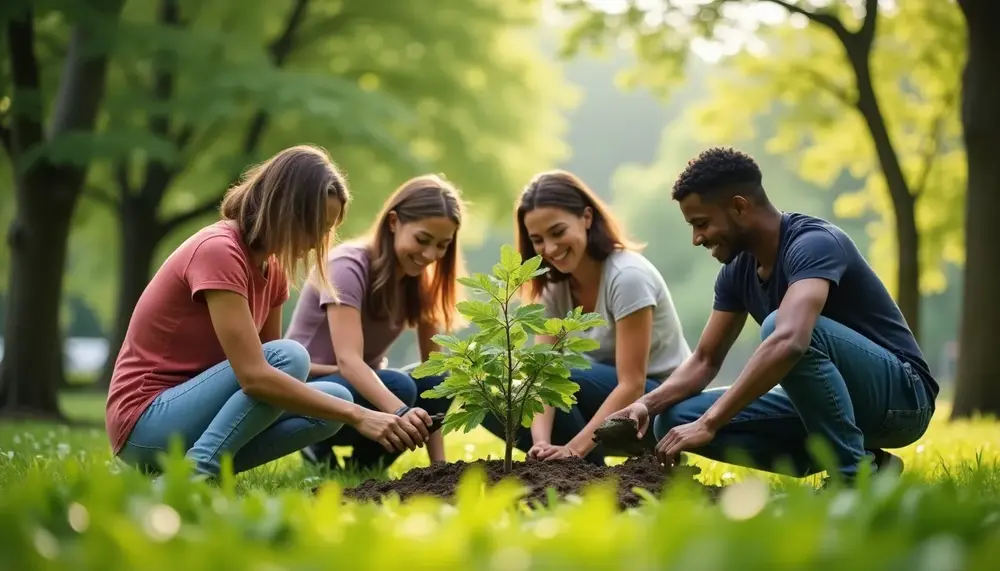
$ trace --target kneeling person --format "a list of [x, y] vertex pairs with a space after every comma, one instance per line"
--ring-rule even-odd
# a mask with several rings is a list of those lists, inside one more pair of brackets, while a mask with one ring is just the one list
[[[633, 417], [645, 434], [652, 415], [658, 453], [665, 461], [685, 451], [722, 461], [734, 461], [728, 453], [740, 453], [760, 469], [804, 476], [820, 471], [806, 445], [810, 437], [820, 436], [833, 450], [841, 475], [850, 482], [864, 460], [871, 460], [875, 470], [900, 460], [882, 449], [908, 446], [923, 435], [933, 414], [939, 388], [895, 302], [848, 235], [830, 222], [804, 214], [780, 212], [765, 195], [760, 169], [752, 158], [735, 150], [713, 148], [691, 161], [675, 183], [673, 194], [693, 232], [694, 245], [706, 247], [724, 265], [717, 276], [713, 311], [693, 355], [655, 390], [615, 415]], [[761, 344], [732, 386], [705, 391], [742, 329], [748, 314], [761, 326]]]
[[405, 328], [415, 327], [423, 361], [437, 348], [431, 338], [441, 329], [450, 329], [454, 321], [457, 281], [463, 270], [457, 238], [463, 209], [457, 189], [437, 176], [420, 176], [406, 182], [392, 195], [366, 237], [339, 245], [330, 254], [327, 272], [337, 293], [336, 298], [310, 286], [300, 295], [287, 336], [304, 344], [311, 356], [310, 376], [315, 380], [336, 383], [349, 390], [355, 402], [368, 409], [401, 415], [410, 431], [411, 441], [393, 440], [388, 447], [347, 426], [332, 437], [302, 449], [302, 455], [309, 461], [339, 468], [332, 446], [353, 446], [349, 464], [360, 470], [389, 466], [405, 450], [426, 444], [431, 462], [445, 461], [443, 439], [439, 429], [430, 434], [431, 415], [447, 412], [451, 399], [419, 396], [443, 381], [443, 375], [415, 379], [405, 371], [383, 367], [383, 358]]

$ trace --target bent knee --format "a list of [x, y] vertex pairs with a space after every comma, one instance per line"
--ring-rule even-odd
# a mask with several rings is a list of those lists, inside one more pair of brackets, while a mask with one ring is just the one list
[[269, 364], [297, 379], [304, 381], [308, 378], [311, 361], [309, 353], [301, 343], [290, 339], [280, 339], [265, 343], [263, 346], [265, 357]]
[[349, 389], [342, 385], [341, 384], [329, 381], [316, 381], [307, 384], [314, 388], [329, 395], [351, 403], [355, 402], [353, 396]]
[[657, 440], [663, 438], [669, 430], [677, 426], [693, 422], [700, 418], [706, 409], [698, 400], [697, 396], [680, 402], [665, 410], [656, 416], [653, 423], [653, 431]]

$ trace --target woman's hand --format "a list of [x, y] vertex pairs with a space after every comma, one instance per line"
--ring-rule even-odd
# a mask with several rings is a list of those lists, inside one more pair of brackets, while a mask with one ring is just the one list
[[540, 441], [535, 443], [528, 451], [526, 456], [530, 459], [540, 459], [538, 456], [551, 447], [550, 443], [546, 441]]
[[[364, 408], [365, 412], [354, 428], [365, 437], [378, 442], [388, 451], [396, 451], [413, 450], [422, 445], [425, 439], [411, 420], [414, 416], [409, 414], [402, 417]], [[426, 432], [426, 425], [423, 431]]]
[[574, 457], [580, 457], [580, 455], [568, 445], [564, 445], [560, 446], [556, 445], [550, 445], [542, 451], [537, 454], [537, 459], [545, 461]]

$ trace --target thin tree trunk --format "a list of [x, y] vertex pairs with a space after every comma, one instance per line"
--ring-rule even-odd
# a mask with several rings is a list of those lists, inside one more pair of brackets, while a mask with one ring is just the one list
[[100, 378], [101, 383], [106, 389], [109, 384], [119, 352], [135, 306], [149, 281], [151, 274], [155, 250], [163, 235], [162, 229], [155, 210], [147, 207], [135, 197], [123, 198], [119, 214], [120, 244], [119, 251], [120, 255], [119, 288], [116, 304], [116, 315], [108, 345], [109, 352]]
[[995, 258], [996, 244], [1000, 243], [1000, 163], [995, 155], [1000, 147], [1000, 69], [994, 60], [1000, 52], [1000, 38], [994, 29], [1000, 15], [1000, 6], [993, 0], [959, 0], [967, 21], [968, 37], [968, 57], [962, 79], [962, 118], [968, 165], [965, 232], [966, 257], [955, 396], [952, 419], [964, 418], [979, 413], [1000, 416], [1000, 384], [995, 357], [997, 328], [1000, 323], [1000, 267]]
[[62, 418], [55, 393], [63, 380], [63, 356], [59, 317], [68, 237], [73, 214], [85, 181], [87, 166], [76, 164], [54, 164], [43, 155], [29, 161], [26, 157], [49, 139], [55, 139], [68, 132], [85, 133], [92, 131], [104, 95], [107, 61], [105, 52], [93, 49], [112, 34], [123, 5], [123, 0], [108, 0], [94, 5], [104, 18], [74, 25], [48, 131], [43, 130], [43, 109], [39, 66], [35, 53], [34, 13], [29, 9], [8, 21], [7, 38], [14, 92], [8, 149], [15, 169], [16, 212], [8, 236], [11, 260], [4, 358], [0, 368], [0, 412], [9, 416], [29, 415]]
[[836, 32], [843, 45], [855, 77], [857, 92], [856, 107], [866, 122], [889, 193], [893, 207], [897, 245], [897, 303], [908, 325], [918, 342], [921, 337], [920, 314], [921, 303], [919, 287], [920, 275], [920, 262], [919, 258], [920, 238], [915, 219], [916, 197], [907, 181], [890, 135], [873, 85], [870, 59], [878, 18], [878, 1], [868, 0], [866, 17], [861, 29], [854, 33]]

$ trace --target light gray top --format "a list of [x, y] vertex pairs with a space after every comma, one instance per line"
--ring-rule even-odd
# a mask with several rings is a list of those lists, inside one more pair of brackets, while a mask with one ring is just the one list
[[[683, 333], [681, 324], [667, 286], [660, 272], [642, 254], [631, 251], [618, 251], [610, 255], [603, 264], [600, 285], [594, 311], [602, 315], [608, 323], [578, 334], [598, 341], [601, 346], [585, 355], [590, 361], [614, 366], [616, 349], [615, 330], [616, 322], [642, 308], [653, 306], [653, 320], [646, 377], [663, 380], [692, 353]], [[551, 317], [563, 317], [574, 307], [568, 281], [548, 284], [539, 301], [546, 306], [546, 314]]]

